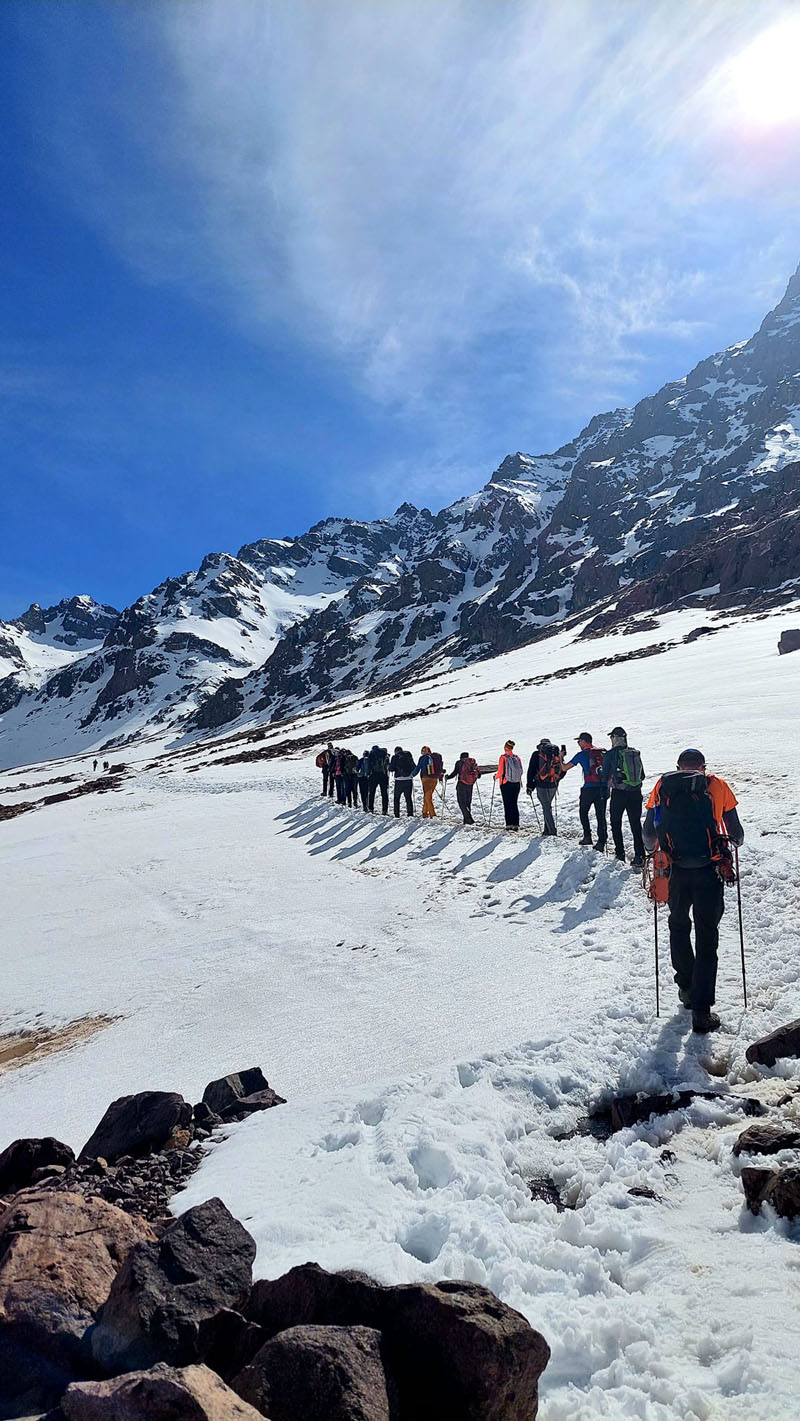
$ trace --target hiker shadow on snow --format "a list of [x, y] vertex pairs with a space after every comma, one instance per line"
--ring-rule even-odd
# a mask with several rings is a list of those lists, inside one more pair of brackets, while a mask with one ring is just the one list
[[485, 880], [486, 884], [494, 884], [508, 881], [521, 875], [541, 854], [541, 846], [538, 839], [531, 839], [528, 844], [521, 852], [510, 858], [504, 859], [488, 873]]
[[397, 838], [391, 840], [380, 848], [373, 847], [367, 856], [365, 862], [370, 862], [376, 859], [386, 857], [402, 849], [409, 841], [415, 830], [416, 826], [413, 819]]
[[573, 898], [588, 877], [590, 872], [585, 856], [581, 853], [573, 853], [564, 863], [551, 887], [541, 894], [526, 894], [513, 901], [512, 907], [523, 905], [523, 911], [532, 912], [547, 904], [566, 902]]
[[624, 890], [627, 882], [622, 873], [614, 873], [601, 869], [590, 886], [579, 906], [566, 906], [557, 932], [566, 932], [588, 921], [601, 915], [611, 907]]
[[461, 859], [450, 871], [451, 875], [459, 874], [475, 863], [490, 855], [493, 851], [504, 839], [504, 834], [499, 834], [487, 842], [482, 844], [470, 854], [464, 855]]
[[438, 856], [441, 851], [447, 847], [460, 832], [458, 827], [452, 827], [441, 836], [422, 849], [410, 851], [407, 857], [411, 860], [421, 860]]

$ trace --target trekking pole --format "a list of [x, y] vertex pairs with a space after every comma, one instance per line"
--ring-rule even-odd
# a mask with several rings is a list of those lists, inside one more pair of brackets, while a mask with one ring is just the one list
[[654, 910], [654, 938], [655, 960], [655, 987], [656, 1009], [656, 1016], [660, 1017], [659, 982], [659, 958], [658, 935], [658, 902], [654, 900], [653, 906]]
[[478, 782], [475, 780], [475, 789], [477, 793], [480, 807], [480, 810], [484, 825], [486, 824], [486, 814], [482, 799]]
[[541, 834], [541, 828], [542, 828], [535, 797], [535, 794], [530, 794], [530, 802], [533, 809], [538, 829]]
[[491, 827], [491, 823], [493, 810], [493, 800], [494, 798], [496, 781], [493, 780], [492, 788], [492, 792], [490, 802], [490, 807], [488, 823], [488, 827]]
[[746, 973], [743, 930], [742, 906], [739, 863], [738, 846], [734, 844], [738, 910], [743, 988], [744, 1009], [747, 1010], [747, 996]]

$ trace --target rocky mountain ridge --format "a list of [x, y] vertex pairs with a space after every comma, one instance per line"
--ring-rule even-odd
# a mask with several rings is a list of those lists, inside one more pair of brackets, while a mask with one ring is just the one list
[[[548, 456], [509, 455], [483, 489], [436, 513], [404, 504], [387, 520], [325, 519], [297, 538], [261, 539], [232, 554], [211, 553], [196, 570], [168, 580], [120, 613], [92, 604], [81, 598], [0, 626], [0, 755], [6, 765], [103, 744], [108, 749], [143, 734], [204, 732], [243, 718], [275, 719], [378, 686], [402, 685], [436, 665], [459, 665], [522, 646], [571, 614], [622, 615], [623, 608], [651, 608], [669, 601], [672, 572], [685, 568], [671, 595], [713, 594], [720, 577], [698, 585], [698, 568], [716, 561], [701, 551], [725, 539], [729, 564], [741, 537], [751, 541], [775, 498], [787, 516], [795, 511], [800, 453], [800, 267], [780, 302], [753, 336], [709, 358], [634, 407], [596, 415], [574, 441]], [[769, 592], [799, 576], [794, 538], [781, 535], [773, 518], [770, 557], [748, 562], [754, 584], [734, 578], [729, 593]], [[81, 642], [80, 627], [102, 632], [101, 644]], [[48, 666], [39, 648], [44, 637], [58, 664]]]

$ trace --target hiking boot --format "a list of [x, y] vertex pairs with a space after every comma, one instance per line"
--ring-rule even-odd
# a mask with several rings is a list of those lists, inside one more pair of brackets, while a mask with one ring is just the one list
[[641, 869], [644, 865], [644, 861], [643, 857], [637, 855], [632, 858], [631, 863], [631, 867]]
[[626, 856], [624, 852], [615, 851], [615, 856], [616, 860], [626, 864]]
[[717, 1030], [721, 1024], [719, 1016], [709, 1009], [693, 1011], [692, 1020], [692, 1028], [695, 1033], [704, 1034]]
[[591, 837], [583, 837], [579, 842], [580, 846], [592, 846], [592, 841]]
[[598, 839], [594, 844], [594, 848], [599, 852], [606, 852], [607, 840], [605, 839]]
[[679, 986], [678, 993], [679, 1001], [684, 1008], [691, 1009], [691, 988], [680, 988]]

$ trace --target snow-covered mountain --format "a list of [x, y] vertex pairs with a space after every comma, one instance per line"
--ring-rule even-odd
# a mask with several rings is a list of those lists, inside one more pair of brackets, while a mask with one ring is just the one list
[[[596, 416], [574, 441], [548, 456], [509, 455], [482, 490], [435, 514], [405, 504], [390, 518], [367, 523], [329, 518], [298, 538], [260, 540], [230, 554], [209, 554], [198, 570], [170, 579], [118, 615], [111, 610], [102, 645], [65, 647], [61, 663], [44, 667], [20, 647], [0, 690], [0, 763], [11, 764], [88, 747], [120, 745], [143, 733], [198, 733], [247, 717], [274, 720], [375, 687], [404, 687], [432, 669], [489, 657], [537, 639], [570, 614], [596, 608], [600, 624], [689, 594], [724, 595], [734, 604], [783, 587], [799, 575], [797, 527], [800, 508], [800, 267], [780, 302], [753, 337], [709, 358], [637, 405]], [[769, 553], [752, 556], [763, 535]], [[25, 628], [4, 640], [16, 645]]]
[[114, 608], [96, 603], [90, 596], [79, 595], [44, 609], [33, 603], [23, 615], [8, 623], [0, 622], [0, 714], [15, 704], [29, 691], [37, 687], [55, 673], [100, 646], [105, 638], [117, 625], [120, 615]]

